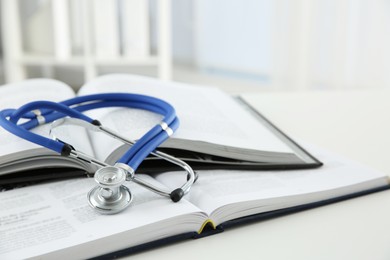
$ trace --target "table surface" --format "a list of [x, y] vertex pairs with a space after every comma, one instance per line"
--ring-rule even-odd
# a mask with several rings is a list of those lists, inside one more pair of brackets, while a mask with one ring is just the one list
[[[130, 259], [210, 259], [277, 259], [352, 259], [357, 260], [364, 259], [379, 260], [390, 259], [390, 190], [357, 198], [260, 222], [244, 225], [230, 229], [216, 235], [194, 240], [184, 241], [132, 255]], [[359, 161], [390, 175], [389, 153], [390, 141], [390, 101], [390, 90], [359, 90], [357, 91], [348, 91], [284, 93], [249, 93], [242, 96], [277, 126], [293, 138], [313, 144], [333, 152]]]

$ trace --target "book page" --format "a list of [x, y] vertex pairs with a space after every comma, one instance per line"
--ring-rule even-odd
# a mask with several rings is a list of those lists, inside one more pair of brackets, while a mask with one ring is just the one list
[[[10, 84], [0, 87], [0, 109], [13, 108], [17, 108], [29, 102], [41, 100], [60, 101], [74, 97], [76, 95], [69, 86], [59, 81], [47, 79], [34, 79], [23, 81], [24, 82]], [[8, 161], [5, 158], [11, 154], [38, 148], [40, 148], [40, 146], [24, 140], [10, 133], [1, 127], [0, 128], [0, 165]], [[72, 136], [73, 143], [72, 144], [89, 154], [93, 155], [92, 147], [90, 146], [88, 136], [84, 130], [78, 130], [76, 135], [72, 134], [69, 130], [63, 129], [62, 132], [64, 138]], [[32, 132], [49, 137], [50, 124], [46, 124], [33, 129]], [[28, 157], [28, 154], [23, 155]]]
[[[160, 81], [142, 77], [118, 74], [101, 77], [88, 83], [79, 90], [79, 96], [93, 93], [122, 92], [142, 94], [160, 98], [168, 102], [174, 106], [180, 121], [180, 127], [173, 137], [178, 138], [201, 141], [236, 147], [275, 152], [293, 152], [290, 148], [281, 141], [270, 131], [248, 113], [228, 95], [217, 89], [194, 86], [178, 83]], [[106, 126], [132, 139], [137, 139], [159, 121], [161, 117], [152, 113], [138, 110], [122, 109], [105, 109], [93, 111], [90, 115], [98, 119]], [[110, 152], [121, 144], [117, 142], [99, 138], [99, 147], [93, 146], [101, 158], [106, 158]]]
[[[311, 147], [316, 157], [321, 159], [324, 163], [323, 167], [316, 169], [277, 171], [248, 171], [222, 170], [198, 171], [199, 176], [198, 180], [193, 186], [190, 193], [185, 198], [209, 214], [216, 225], [232, 219], [250, 215], [324, 200], [375, 188], [389, 186], [389, 180], [386, 175], [343, 158], [338, 157]], [[175, 187], [183, 181], [184, 173], [174, 172], [160, 174], [156, 179], [168, 186]]]
[[[0, 193], [0, 259], [23, 259], [27, 258], [52, 259], [59, 257], [64, 260], [71, 255], [73, 259], [84, 259], [127, 248], [150, 241], [188, 232], [196, 232], [207, 217], [196, 207], [184, 200], [174, 204], [169, 198], [160, 196], [133, 183], [126, 182], [126, 186], [130, 189], [134, 197], [132, 205], [120, 213], [113, 215], [103, 215], [94, 211], [87, 203], [87, 192], [97, 184], [90, 178], [83, 178], [31, 186]], [[148, 176], [140, 176], [155, 185], [162, 186]]]

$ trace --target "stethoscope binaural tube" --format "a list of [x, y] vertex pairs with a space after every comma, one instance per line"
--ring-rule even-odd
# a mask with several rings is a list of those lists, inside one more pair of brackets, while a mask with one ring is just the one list
[[[133, 146], [118, 160], [115, 167], [120, 169], [125, 172], [126, 180], [131, 180], [161, 195], [170, 197], [175, 202], [180, 200], [189, 190], [195, 179], [195, 174], [190, 166], [184, 162], [174, 157], [154, 150], [164, 141], [178, 128], [179, 123], [174, 108], [166, 102], [156, 98], [141, 95], [124, 93], [108, 93], [106, 94], [98, 94], [78, 97], [58, 103], [47, 101], [38, 101], [29, 103], [17, 109], [7, 109], [0, 112], [0, 125], [10, 132], [22, 138], [43, 146], [55, 151], [62, 155], [77, 158], [86, 159], [100, 167], [112, 167], [109, 169], [113, 171], [113, 167], [89, 157], [82, 153], [74, 150], [72, 146], [58, 140], [54, 140], [35, 134], [28, 130], [44, 123], [48, 123], [67, 116], [81, 120], [94, 128]], [[151, 129], [136, 142], [127, 139], [102, 126], [99, 121], [92, 119], [80, 112], [103, 107], [125, 107], [142, 109], [157, 113], [163, 116], [163, 120]], [[171, 192], [163, 190], [154, 186], [135, 176], [134, 173], [140, 164], [150, 153], [169, 161], [181, 167], [186, 170], [188, 174], [186, 183], [181, 187]], [[98, 198], [97, 204], [105, 204], [111, 200], [105, 199], [105, 195], [117, 193], [115, 198], [126, 197], [126, 193], [130, 194], [122, 184], [115, 179], [116, 174], [123, 176], [118, 173], [103, 171], [102, 175], [106, 176], [110, 183], [104, 183], [99, 180], [96, 181], [103, 186], [99, 188], [104, 195], [98, 194], [94, 197]], [[101, 213], [117, 213], [109, 209], [112, 203], [108, 203]], [[120, 192], [117, 188], [111, 190], [105, 186], [112, 187], [111, 183], [117, 185], [119, 182], [121, 188]], [[131, 202], [131, 197], [127, 196], [124, 200], [127, 204]], [[16, 123], [22, 118], [28, 120], [19, 125]], [[103, 205], [97, 205], [98, 208]]]
[[[55, 129], [60, 126], [65, 125], [75, 125], [80, 126], [86, 128], [91, 131], [97, 132], [101, 132], [130, 145], [134, 145], [135, 141], [130, 140], [127, 138], [103, 126], [98, 126], [90, 124], [84, 121], [71, 118], [63, 118], [53, 122], [52, 125], [51, 130]], [[183, 169], [187, 172], [187, 181], [181, 188], [185, 194], [189, 192], [191, 185], [195, 182], [197, 178], [196, 174], [190, 166], [185, 162], [175, 157], [157, 150], [153, 151], [150, 154], [163, 159], [171, 163], [175, 164]], [[133, 175], [131, 180], [150, 190], [163, 196], [170, 197], [174, 201], [176, 201], [175, 194], [171, 194], [174, 192], [166, 191], [156, 187], [152, 184], [146, 182], [142, 179], [137, 177], [137, 175]], [[72, 152], [73, 157], [79, 157], [86, 161], [90, 162], [101, 167], [110, 166], [103, 162], [97, 161], [93, 158], [79, 152]], [[55, 139], [56, 138], [55, 134], [51, 131], [51, 136]]]

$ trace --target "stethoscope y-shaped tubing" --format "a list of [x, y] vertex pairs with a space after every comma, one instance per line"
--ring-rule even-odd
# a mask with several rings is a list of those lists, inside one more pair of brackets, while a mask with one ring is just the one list
[[[152, 105], [148, 103], [143, 103], [140, 95], [124, 94], [124, 96], [138, 97], [137, 102], [117, 102], [113, 101], [109, 102], [105, 101], [100, 101], [96, 102], [95, 98], [101, 98], [102, 96], [112, 98], [116, 98], [122, 100], [127, 100], [120, 94], [99, 94], [91, 96], [82, 97], [62, 102], [61, 105], [57, 103], [45, 101], [32, 102], [14, 111], [10, 117], [10, 121], [15, 123], [22, 117], [32, 110], [40, 109], [40, 111], [44, 110], [45, 116], [45, 122], [49, 122], [64, 116], [64, 114], [84, 120], [91, 123], [94, 120], [80, 113], [75, 113], [75, 111], [62, 104], [71, 104], [75, 105], [76, 101], [85, 102], [95, 101], [95, 102], [73, 108], [79, 111], [85, 111], [91, 109], [110, 106], [124, 106], [149, 110], [161, 114], [165, 114], [165, 117], [170, 116], [169, 120], [174, 117], [174, 123], [169, 125], [173, 131], [177, 129], [178, 125], [178, 121], [175, 115], [174, 110], [170, 105], [163, 101], [152, 98], [156, 102]], [[126, 163], [135, 170], [147, 155], [151, 152], [167, 138], [167, 132], [162, 130], [161, 126], [157, 125], [148, 132], [126, 153], [122, 157], [118, 162]], [[55, 149], [58, 153], [58, 149], [53, 142], [43, 142], [43, 138], [37, 138], [38, 135], [31, 137], [28, 135], [23, 134], [26, 139], [45, 146], [50, 149]], [[23, 127], [30, 129], [38, 124], [38, 119], [31, 119], [30, 122], [25, 123]], [[142, 100], [152, 101], [150, 97], [147, 97]]]
[[[63, 104], [70, 106], [75, 106], [73, 109], [81, 112], [102, 107], [127, 107], [143, 109], [157, 113], [165, 116], [164, 121], [174, 132], [177, 129], [178, 123], [173, 107], [164, 101], [151, 97], [134, 94], [114, 93], [108, 94], [98, 94], [87, 96], [82, 96], [61, 102]], [[161, 127], [157, 125], [150, 130], [139, 140], [135, 144], [119, 161], [120, 162], [130, 165], [136, 169], [142, 161], [140, 158], [144, 156], [138, 156], [138, 152], [141, 151], [141, 154], [147, 154], [154, 150], [152, 147], [156, 145], [160, 145], [167, 137], [167, 133], [161, 129]], [[53, 113], [54, 111], [47, 110], [42, 112], [46, 122], [50, 122], [56, 119], [63, 117], [63, 114]], [[32, 125], [29, 126], [25, 124], [24, 127], [35, 127], [38, 123], [35, 118], [35, 122], [28, 122]], [[177, 121], [171, 126], [170, 120], [174, 119]]]

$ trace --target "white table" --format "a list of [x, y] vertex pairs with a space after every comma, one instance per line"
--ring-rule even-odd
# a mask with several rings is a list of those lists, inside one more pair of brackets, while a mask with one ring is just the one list
[[[195, 240], [186, 241], [132, 255], [131, 259], [248, 259], [340, 259], [369, 260], [390, 259], [390, 191], [386, 191], [273, 219], [237, 227], [216, 235]], [[293, 138], [311, 143], [364, 163], [390, 174], [390, 91], [377, 90], [370, 91], [291, 93], [250, 94], [243, 96], [275, 124]]]

